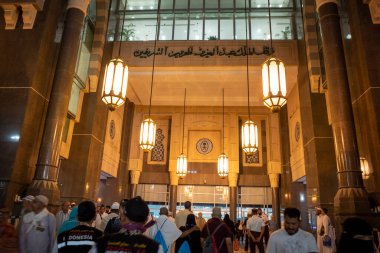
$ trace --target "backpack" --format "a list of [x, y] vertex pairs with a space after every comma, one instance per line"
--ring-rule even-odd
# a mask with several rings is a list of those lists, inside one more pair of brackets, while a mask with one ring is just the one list
[[217, 248], [216, 240], [215, 239], [214, 235], [217, 231], [219, 228], [223, 226], [223, 223], [220, 223], [213, 232], [211, 235], [207, 223], [206, 226], [208, 234], [208, 235], [204, 243], [203, 248], [203, 253], [215, 253], [219, 252], [220, 249], [223, 244], [225, 239], [223, 239], [223, 240], [219, 246], [219, 248]]
[[108, 235], [118, 233], [122, 227], [122, 225], [119, 217], [115, 217], [108, 221], [108, 222], [104, 231], [104, 235]]
[[187, 240], [185, 240], [181, 245], [177, 253], [191, 253], [191, 251]]
[[162, 224], [160, 228], [158, 228], [157, 222], [156, 224], [157, 230], [156, 234], [153, 239], [162, 246], [163, 250], [164, 253], [166, 253], [168, 249], [167, 245], [166, 244], [165, 240], [161, 232], [161, 229], [165, 223], [167, 219], [166, 219], [163, 224]]

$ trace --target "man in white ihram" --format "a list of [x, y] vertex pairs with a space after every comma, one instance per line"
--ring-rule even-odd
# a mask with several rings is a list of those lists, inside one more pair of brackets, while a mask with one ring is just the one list
[[[182, 233], [177, 227], [175, 223], [170, 220], [168, 216], [169, 210], [165, 207], [161, 207], [160, 210], [160, 215], [158, 219], [156, 220], [156, 224], [150, 227], [144, 234], [153, 239], [156, 235], [159, 229], [161, 232], [167, 246], [167, 253], [171, 253], [172, 251], [172, 245]], [[162, 252], [162, 247], [160, 247], [159, 252]]]
[[296, 208], [286, 208], [284, 212], [285, 222], [285, 229], [281, 229], [274, 232], [269, 239], [268, 245], [267, 246], [266, 253], [318, 253], [319, 251], [317, 247], [315, 239], [312, 234], [303, 230], [299, 228], [300, 222], [300, 211]]

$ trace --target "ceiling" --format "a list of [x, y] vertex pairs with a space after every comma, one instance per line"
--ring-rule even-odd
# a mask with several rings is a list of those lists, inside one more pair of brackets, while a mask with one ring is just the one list
[[[193, 106], [222, 106], [222, 90], [224, 87], [225, 93], [225, 106], [247, 106], [247, 77], [246, 66], [216, 66], [174, 67], [155, 67], [152, 102], [153, 106], [183, 106], [184, 89], [187, 88], [187, 94], [186, 105]], [[128, 98], [137, 105], [149, 105], [150, 86], [152, 75], [152, 67], [129, 67], [129, 82], [127, 94]], [[250, 106], [262, 106], [261, 66], [250, 66], [249, 70], [250, 88]], [[296, 82], [297, 74], [297, 66], [286, 66], [287, 88], [288, 94], [292, 89]]]

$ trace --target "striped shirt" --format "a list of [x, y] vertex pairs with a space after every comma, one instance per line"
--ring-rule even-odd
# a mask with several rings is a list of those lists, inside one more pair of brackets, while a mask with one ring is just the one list
[[80, 253], [90, 252], [96, 248], [96, 243], [98, 239], [102, 236], [102, 232], [95, 228], [83, 225], [79, 225], [74, 228], [65, 232], [59, 234], [57, 240], [57, 248], [59, 253], [73, 252]]

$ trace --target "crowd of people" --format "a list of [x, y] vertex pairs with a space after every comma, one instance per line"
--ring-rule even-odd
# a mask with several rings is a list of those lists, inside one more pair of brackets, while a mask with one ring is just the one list
[[301, 214], [297, 208], [285, 208], [284, 213], [284, 221], [283, 228], [279, 229], [273, 215], [270, 221], [267, 215], [259, 208], [251, 211], [246, 219], [235, 222], [230, 219], [229, 215], [225, 214], [223, 220], [221, 208], [217, 207], [212, 208], [211, 218], [206, 221], [201, 212], [195, 215], [191, 209], [191, 202], [186, 201], [183, 209], [176, 214], [174, 219], [172, 214], [167, 207], [161, 207], [158, 218], [153, 217], [146, 202], [140, 196], [123, 200], [119, 203], [115, 201], [109, 208], [103, 205], [96, 207], [93, 201], [84, 201], [78, 204], [67, 202], [62, 203], [61, 209], [55, 216], [46, 209], [50, 201], [43, 195], [23, 197], [23, 206], [19, 223], [15, 226], [9, 223], [9, 210], [5, 208], [0, 208], [0, 252], [43, 253], [90, 252], [125, 253], [129, 252], [144, 253], [206, 253], [210, 252], [227, 253], [240, 252], [244, 251], [254, 253], [258, 249], [259, 253], [306, 253], [313, 252], [328, 253], [332, 252], [343, 253], [360, 252], [367, 253], [373, 253], [375, 249], [373, 242], [371, 226], [363, 220], [356, 218], [346, 219], [343, 225], [344, 232], [341, 237], [341, 242], [336, 252], [335, 237], [327, 209], [317, 208], [317, 234], [316, 238], [310, 233], [300, 228]]

